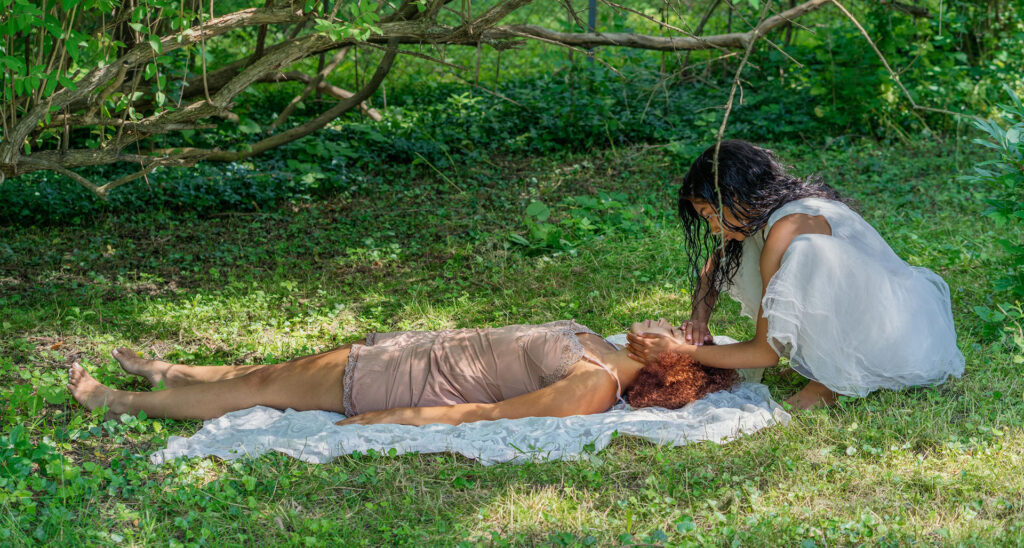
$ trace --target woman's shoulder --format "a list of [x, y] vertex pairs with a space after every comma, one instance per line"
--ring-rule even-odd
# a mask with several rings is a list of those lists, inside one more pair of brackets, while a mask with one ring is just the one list
[[760, 258], [762, 272], [767, 266], [774, 265], [776, 269], [782, 256], [796, 237], [807, 235], [819, 235], [830, 236], [834, 234], [832, 224], [834, 217], [825, 215], [820, 209], [814, 209], [818, 204], [809, 204], [810, 207], [793, 208], [779, 217], [776, 221], [766, 228], [767, 232], [766, 240]]
[[808, 218], [815, 217], [823, 218], [834, 236], [837, 229], [842, 232], [843, 227], [862, 220], [859, 215], [843, 202], [822, 198], [803, 198], [786, 203], [771, 214], [764, 228], [764, 232], [767, 236], [780, 221], [786, 220], [790, 224], [804, 224], [809, 222]]
[[765, 228], [768, 229], [778, 221], [783, 218], [795, 214], [803, 214], [813, 216], [823, 216], [827, 218], [840, 215], [849, 214], [855, 214], [847, 205], [839, 201], [815, 197], [809, 197], [791, 201], [784, 204], [771, 214]]

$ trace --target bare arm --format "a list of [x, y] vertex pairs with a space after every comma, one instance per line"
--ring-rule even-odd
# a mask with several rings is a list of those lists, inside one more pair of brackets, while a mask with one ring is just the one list
[[[779, 356], [768, 342], [768, 323], [762, 309], [759, 308], [755, 337], [751, 340], [729, 345], [695, 347], [687, 352], [697, 361], [707, 366], [731, 369], [765, 367], [778, 364]], [[805, 234], [822, 234], [831, 235], [831, 229], [824, 217], [801, 214], [792, 214], [779, 219], [771, 228], [760, 258], [760, 269], [763, 286], [762, 299], [772, 278], [780, 268], [782, 257], [795, 237]]]
[[690, 320], [696, 322], [707, 324], [709, 320], [719, 295], [717, 291], [709, 291], [714, 271], [717, 267], [717, 260], [716, 256], [712, 256], [708, 260], [705, 266], [702, 270], [693, 297], [694, 298]]
[[719, 295], [718, 291], [713, 289], [712, 279], [719, 260], [717, 255], [711, 255], [701, 273], [694, 291], [692, 309], [690, 319], [680, 326], [684, 342], [700, 346], [706, 343], [711, 343], [713, 339], [708, 326], [710, 318]]
[[[686, 353], [702, 364], [710, 367], [733, 369], [769, 367], [778, 363], [779, 356], [768, 342], [768, 323], [761, 309], [759, 310], [754, 339], [733, 344], [714, 346], [698, 346], [685, 343], [663, 335], [632, 335], [631, 344], [638, 347], [646, 344], [642, 358], [655, 357], [663, 351], [676, 351]], [[822, 234], [831, 235], [831, 229], [824, 217], [801, 214], [793, 214], [782, 218], [774, 224], [769, 234], [760, 258], [760, 268], [763, 286], [762, 298], [772, 278], [780, 268], [782, 256], [794, 238], [803, 234]]]
[[362, 424], [395, 424], [422, 425], [440, 423], [452, 425], [483, 420], [510, 419], [537, 416], [563, 417], [604, 412], [613, 405], [616, 399], [616, 382], [609, 374], [598, 366], [581, 360], [573, 365], [565, 378], [544, 388], [492, 404], [471, 403], [431, 407], [408, 407], [369, 412], [340, 421], [337, 425]]

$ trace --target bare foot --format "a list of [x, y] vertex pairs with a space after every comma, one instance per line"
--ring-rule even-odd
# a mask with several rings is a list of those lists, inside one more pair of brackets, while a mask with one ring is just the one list
[[820, 407], [827, 407], [835, 404], [837, 395], [824, 385], [815, 381], [810, 381], [805, 387], [796, 394], [787, 399], [786, 403], [790, 404], [794, 409], [801, 410], [805, 410]]
[[[68, 387], [74, 398], [80, 403], [91, 411], [97, 408], [105, 406], [112, 408], [118, 399], [116, 391], [105, 386], [94, 379], [89, 372], [76, 362], [72, 365]], [[107, 412], [107, 418], [114, 418], [116, 414], [112, 409]]]
[[155, 388], [162, 381], [168, 387], [168, 373], [171, 367], [169, 363], [157, 360], [152, 360], [141, 358], [135, 351], [125, 348], [115, 348], [112, 352], [113, 357], [117, 360], [123, 370], [130, 374], [145, 377]]

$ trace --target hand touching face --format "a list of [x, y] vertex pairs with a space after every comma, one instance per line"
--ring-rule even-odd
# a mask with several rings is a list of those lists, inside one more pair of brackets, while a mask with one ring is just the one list
[[684, 340], [685, 334], [682, 329], [674, 326], [665, 319], [661, 318], [657, 320], [646, 320], [633, 324], [630, 331], [627, 335], [627, 348], [630, 353], [630, 357], [644, 364], [664, 352], [671, 351], [683, 351], [687, 346]]

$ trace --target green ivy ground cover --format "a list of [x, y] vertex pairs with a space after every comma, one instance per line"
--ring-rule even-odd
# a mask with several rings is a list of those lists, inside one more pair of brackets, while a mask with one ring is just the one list
[[[998, 239], [1024, 240], [1019, 224], [998, 226], [984, 215], [986, 190], [956, 177], [985, 156], [978, 146], [947, 141], [908, 147], [838, 141], [827, 148], [782, 144], [777, 151], [802, 174], [815, 172], [859, 202], [864, 215], [908, 262], [938, 271], [950, 284], [960, 346], [968, 360], [965, 378], [934, 388], [882, 393], [794, 417], [793, 422], [722, 446], [705, 444], [670, 449], [623, 437], [588, 461], [487, 466], [453, 455], [355, 455], [321, 466], [274, 455], [236, 463], [196, 458], [153, 467], [145, 457], [172, 435], [189, 435], [200, 423], [139, 418], [108, 422], [84, 412], [64, 392], [65, 365], [77, 356], [104, 382], [123, 389], [144, 389], [143, 383], [121, 376], [108, 350], [123, 345], [173, 361], [212, 364], [263, 363], [326, 349], [373, 330], [428, 329], [545, 321], [571, 317], [601, 332], [621, 331], [637, 319], [662, 316], [682, 320], [690, 309], [678, 227], [672, 212], [678, 164], [669, 147], [641, 145], [585, 154], [492, 157], [436, 171], [429, 166], [386, 166], [393, 175], [317, 201], [294, 199], [276, 207], [202, 215], [132, 207], [88, 216], [73, 225], [0, 226], [0, 544], [311, 545], [629, 545], [633, 544], [794, 545], [912, 544], [1017, 545], [1024, 543], [1024, 343], [1006, 298], [989, 289], [1007, 268]], [[752, 324], [738, 319], [738, 306], [724, 299], [712, 330], [741, 339], [752, 334]], [[798, 390], [799, 380], [777, 369], [765, 380], [778, 400]], [[1011, 314], [1000, 323], [984, 322], [973, 310], [1004, 306]]]

